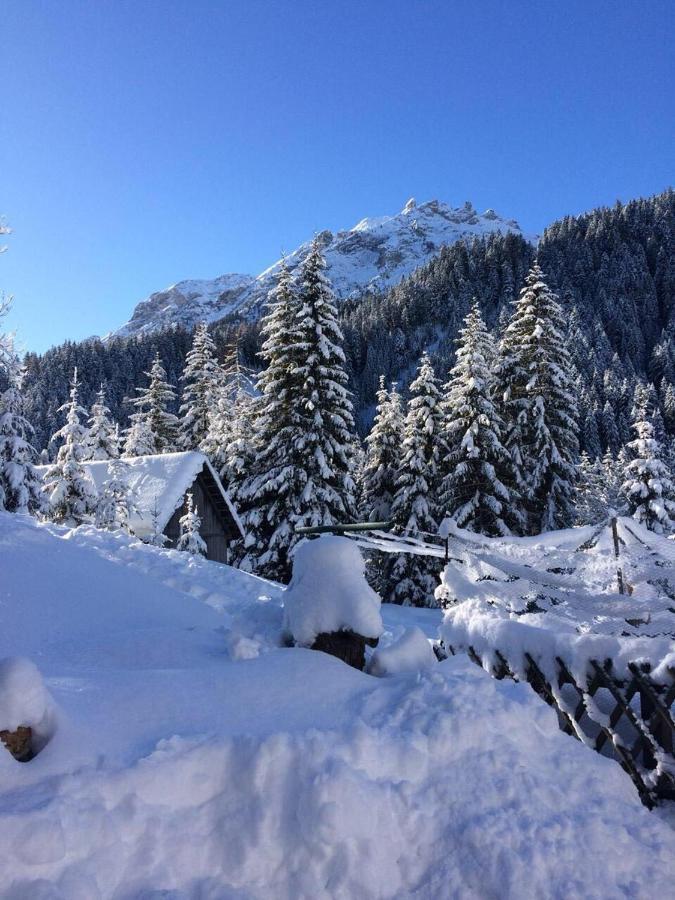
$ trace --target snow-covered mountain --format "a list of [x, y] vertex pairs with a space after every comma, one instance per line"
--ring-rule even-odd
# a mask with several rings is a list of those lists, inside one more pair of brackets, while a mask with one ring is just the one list
[[[328, 275], [339, 300], [389, 288], [438, 253], [442, 246], [494, 232], [522, 232], [516, 221], [500, 217], [491, 208], [479, 214], [469, 202], [457, 209], [435, 199], [419, 205], [411, 198], [398, 215], [363, 219], [350, 230], [337, 232], [323, 231], [318, 235], [324, 247]], [[229, 314], [237, 312], [249, 318], [257, 318], [272, 286], [280, 264], [280, 260], [257, 276], [229, 274], [210, 280], [187, 280], [155, 293], [137, 305], [129, 322], [113, 333], [116, 337], [153, 331], [173, 324], [191, 326], [200, 321], [215, 321]], [[292, 271], [305, 257], [311, 244], [308, 240], [286, 258]]]

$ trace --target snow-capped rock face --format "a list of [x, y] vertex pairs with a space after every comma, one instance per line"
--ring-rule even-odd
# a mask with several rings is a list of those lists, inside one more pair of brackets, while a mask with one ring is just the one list
[[[438, 253], [442, 246], [492, 233], [522, 232], [517, 222], [500, 217], [491, 208], [479, 214], [469, 202], [457, 209], [435, 199], [419, 205], [411, 198], [398, 215], [366, 218], [349, 230], [336, 232], [324, 231], [317, 235], [323, 246], [327, 264], [327, 273], [337, 298], [341, 300], [387, 289]], [[174, 324], [191, 326], [200, 321], [215, 321], [231, 313], [239, 313], [249, 318], [257, 318], [274, 283], [280, 260], [256, 277], [232, 274], [209, 280], [187, 280], [153, 294], [137, 306], [129, 322], [113, 334], [127, 335], [151, 331]], [[304, 260], [310, 245], [308, 240], [287, 257], [287, 264], [292, 271]]]
[[214, 279], [195, 279], [179, 282], [162, 291], [156, 292], [137, 305], [129, 322], [116, 331], [114, 335], [129, 335], [152, 331], [174, 324], [181, 324], [189, 327], [201, 320], [211, 321], [223, 316], [236, 309], [236, 303], [242, 292], [255, 281], [253, 276], [234, 274], [227, 274]]

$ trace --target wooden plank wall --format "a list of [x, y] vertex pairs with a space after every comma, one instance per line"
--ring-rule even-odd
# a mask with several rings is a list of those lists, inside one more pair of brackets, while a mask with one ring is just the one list
[[[207, 545], [207, 559], [224, 563], [228, 563], [228, 541], [227, 534], [217, 510], [204, 489], [201, 473], [192, 485], [193, 499], [202, 523], [200, 533]], [[180, 508], [175, 512], [164, 531], [168, 539], [167, 547], [175, 548], [180, 534], [179, 520], [186, 512], [185, 501]]]

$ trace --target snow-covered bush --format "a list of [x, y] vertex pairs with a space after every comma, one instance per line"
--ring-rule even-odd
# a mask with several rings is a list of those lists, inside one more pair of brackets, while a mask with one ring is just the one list
[[375, 651], [371, 659], [368, 669], [369, 673], [376, 676], [385, 676], [419, 672], [430, 668], [436, 663], [436, 658], [430, 643], [419, 627], [412, 627], [406, 629], [396, 641], [388, 646]]
[[41, 674], [33, 662], [23, 657], [7, 657], [0, 660], [0, 731], [14, 732], [21, 726], [31, 727], [33, 735], [33, 752], [39, 751], [50, 738], [53, 731], [53, 704], [44, 684]]
[[574, 521], [575, 463], [578, 453], [578, 405], [568, 344], [565, 315], [556, 295], [551, 291], [539, 266], [535, 264], [528, 274], [500, 344], [497, 372], [496, 394], [505, 428], [502, 440], [512, 459], [515, 481], [508, 486], [513, 494], [522, 498], [522, 506], [513, 500], [506, 510], [508, 523], [515, 533], [534, 534], [570, 526]]
[[284, 595], [284, 630], [298, 645], [310, 647], [319, 634], [350, 630], [366, 638], [378, 639], [383, 629], [380, 611], [381, 600], [365, 579], [365, 564], [359, 549], [349, 538], [323, 534], [319, 539], [305, 541], [299, 544], [294, 555], [292, 579]]

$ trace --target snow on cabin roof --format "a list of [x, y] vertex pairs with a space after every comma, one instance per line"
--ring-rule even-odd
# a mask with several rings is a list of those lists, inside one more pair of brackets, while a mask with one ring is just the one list
[[[153, 512], [157, 509], [157, 527], [163, 531], [176, 510], [182, 505], [185, 495], [203, 469], [207, 468], [223, 498], [238, 529], [243, 537], [244, 531], [238, 515], [216, 472], [205, 455], [197, 451], [180, 452], [124, 458], [129, 470], [129, 483], [136, 493], [136, 502], [139, 512], [130, 518], [130, 528], [139, 537], [149, 537], [153, 531]], [[82, 462], [99, 492], [108, 478], [108, 460]]]

